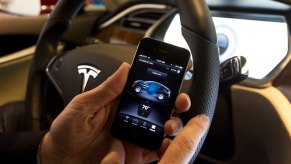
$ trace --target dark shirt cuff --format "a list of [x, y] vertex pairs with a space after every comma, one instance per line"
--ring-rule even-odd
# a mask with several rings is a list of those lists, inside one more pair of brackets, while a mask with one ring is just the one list
[[22, 132], [4, 133], [0, 133], [0, 163], [28, 163], [32, 164], [37, 162], [37, 154], [39, 146], [40, 143], [42, 138], [47, 131], [40, 131], [38, 132]]

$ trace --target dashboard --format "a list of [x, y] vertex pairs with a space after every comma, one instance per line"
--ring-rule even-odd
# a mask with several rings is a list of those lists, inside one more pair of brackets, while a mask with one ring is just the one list
[[[242, 56], [246, 57], [249, 70], [249, 78], [242, 83], [249, 86], [258, 87], [266, 86], [273, 82], [287, 65], [290, 57], [289, 52], [289, 40], [288, 17], [284, 14], [290, 9], [285, 5], [281, 5], [271, 1], [267, 1], [262, 5], [255, 5], [250, 12], [249, 6], [230, 4], [227, 9], [223, 8], [211, 1], [210, 7], [217, 34], [217, 39], [220, 52], [220, 63], [234, 56]], [[121, 12], [102, 23], [99, 27], [100, 32], [94, 36], [105, 42], [123, 44], [130, 44], [137, 45], [139, 41], [144, 37], [149, 37], [183, 47], [188, 48], [187, 44], [182, 36], [179, 16], [175, 7], [161, 4], [138, 4], [127, 8]], [[278, 85], [281, 85], [281, 80], [279, 80]], [[254, 1], [248, 1], [250, 4]]]
[[[291, 163], [282, 161], [284, 155], [288, 156], [287, 149], [283, 148], [285, 145], [289, 146], [290, 138], [288, 135], [275, 131], [285, 126], [276, 126], [274, 120], [278, 120], [283, 123], [285, 119], [275, 118], [279, 115], [283, 118], [291, 116], [285, 112], [290, 112], [291, 92], [291, 65], [290, 61], [291, 57], [289, 50], [290, 44], [289, 40], [290, 36], [288, 24], [290, 25], [291, 21], [290, 16], [291, 7], [273, 1], [253, 0], [232, 1], [224, 0], [208, 0], [217, 34], [217, 42], [219, 47], [221, 63], [234, 56], [242, 56], [246, 57], [249, 69], [249, 78], [241, 83], [230, 88], [226, 87], [221, 87], [215, 116], [213, 122], [212, 128], [209, 133], [210, 139], [204, 145], [204, 151], [200, 158], [211, 163], [273, 163], [279, 163]], [[99, 33], [96, 37], [101, 38], [106, 35], [108, 37], [103, 40], [112, 43], [137, 45], [139, 40], [143, 37], [149, 37], [164, 41], [181, 47], [188, 48], [187, 44], [182, 36], [180, 21], [175, 6], [163, 6], [159, 4], [138, 5], [127, 8], [128, 14], [118, 14], [100, 26], [101, 27], [107, 26], [102, 29], [103, 34]], [[275, 94], [278, 93], [285, 95], [282, 98]], [[269, 138], [277, 135], [281, 137], [278, 138]], [[140, 8], [134, 12], [133, 8]], [[146, 30], [141, 27], [150, 27]], [[108, 27], [108, 22], [113, 23]], [[190, 79], [192, 74], [188, 72], [189, 76]], [[153, 17], [158, 18], [153, 21]], [[262, 149], [258, 144], [262, 144]], [[128, 39], [130, 35], [132, 39]], [[248, 147], [252, 144], [252, 148]], [[159, 17], [157, 13], [161, 14]], [[119, 19], [119, 21], [112, 22]], [[247, 142], [251, 144], [244, 144]]]
[[[214, 16], [213, 19], [216, 28], [217, 38], [220, 54], [220, 61], [221, 63], [230, 58], [236, 56], [242, 56], [246, 57], [249, 69], [249, 77], [255, 79], [263, 79], [285, 58], [288, 53], [288, 27], [283, 17], [275, 16], [277, 17], [255, 15], [257, 16], [250, 16], [243, 18], [235, 18], [232, 14], [232, 17]], [[178, 14], [176, 13], [165, 33], [163, 41], [189, 49], [186, 42], [182, 36], [181, 31], [180, 19]]]

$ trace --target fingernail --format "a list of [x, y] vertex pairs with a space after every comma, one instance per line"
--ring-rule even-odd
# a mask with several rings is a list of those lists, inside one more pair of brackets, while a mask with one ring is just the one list
[[209, 124], [209, 117], [204, 114], [201, 114], [197, 116], [202, 122], [204, 124], [210, 125]]
[[177, 133], [178, 129], [176, 125], [177, 124], [171, 123], [170, 124], [172, 132], [172, 134], [173, 134]]

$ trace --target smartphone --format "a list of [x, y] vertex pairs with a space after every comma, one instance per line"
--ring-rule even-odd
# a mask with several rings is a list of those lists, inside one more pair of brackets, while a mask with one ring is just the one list
[[186, 68], [190, 58], [190, 52], [186, 49], [152, 39], [148, 38], [144, 38], [139, 44], [133, 61], [125, 87], [122, 93], [120, 101], [113, 122], [111, 129], [111, 133], [114, 137], [150, 150], [156, 150], [160, 148], [162, 141], [165, 136], [164, 127], [165, 122], [171, 118], [176, 98], [179, 92], [182, 83]]

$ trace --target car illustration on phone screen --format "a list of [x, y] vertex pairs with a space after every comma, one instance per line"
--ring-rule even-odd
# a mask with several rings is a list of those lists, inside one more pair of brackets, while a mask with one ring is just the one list
[[160, 83], [155, 81], [148, 81], [138, 80], [134, 82], [132, 86], [133, 92], [136, 95], [142, 98], [155, 102], [160, 103], [164, 102], [168, 99], [170, 98], [171, 90], [167, 87]]

